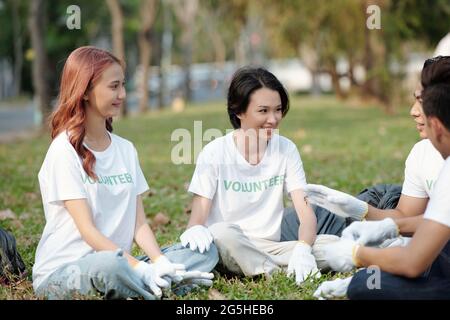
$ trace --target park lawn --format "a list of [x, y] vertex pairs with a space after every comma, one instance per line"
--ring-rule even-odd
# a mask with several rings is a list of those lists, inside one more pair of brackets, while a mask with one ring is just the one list
[[[387, 115], [377, 106], [361, 106], [338, 101], [332, 97], [311, 98], [305, 97], [293, 97], [290, 110], [280, 127], [280, 133], [295, 142], [301, 154], [308, 182], [322, 184], [354, 194], [368, 186], [380, 183], [401, 183], [403, 179], [404, 162], [414, 143], [418, 141], [418, 135], [408, 114], [408, 106], [398, 106], [396, 115]], [[156, 235], [161, 246], [175, 243], [188, 221], [188, 206], [191, 197], [186, 190], [194, 168], [193, 164], [174, 165], [171, 161], [171, 150], [179, 142], [171, 140], [171, 133], [178, 128], [185, 128], [193, 134], [195, 120], [202, 121], [203, 132], [209, 128], [217, 128], [223, 133], [230, 128], [224, 100], [214, 103], [189, 105], [183, 113], [176, 113], [166, 110], [114, 122], [114, 132], [133, 142], [138, 150], [141, 166], [152, 191], [143, 200], [150, 221], [159, 212], [170, 218], [170, 223], [156, 228]], [[12, 232], [17, 239], [19, 250], [27, 266], [29, 273], [28, 279], [13, 287], [0, 287], [0, 299], [35, 299], [30, 280], [35, 251], [45, 223], [37, 176], [50, 141], [47, 134], [24, 141], [0, 145], [0, 210], [10, 209], [17, 215], [17, 219], [0, 220], [1, 227]], [[293, 280], [280, 273], [271, 278], [259, 277], [252, 279], [216, 276], [213, 288], [209, 290], [201, 289], [187, 295], [182, 299], [312, 299], [312, 294], [321, 281], [339, 276], [335, 274], [324, 274], [322, 278], [298, 287]], [[133, 253], [140, 253], [135, 249]]]

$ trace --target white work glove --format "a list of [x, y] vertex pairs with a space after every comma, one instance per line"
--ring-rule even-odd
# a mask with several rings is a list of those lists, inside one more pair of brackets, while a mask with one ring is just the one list
[[381, 244], [385, 240], [397, 237], [399, 234], [399, 229], [397, 225], [392, 218], [386, 218], [379, 221], [358, 221], [351, 223], [348, 227], [343, 230], [341, 238], [345, 239], [349, 239], [355, 241], [360, 244], [364, 245], [377, 246]]
[[214, 284], [212, 280], [214, 277], [213, 273], [203, 272], [196, 270], [192, 270], [194, 271], [177, 271], [177, 273], [176, 273], [181, 279], [180, 281], [175, 283], [187, 284], [191, 284], [201, 286], [205, 286], [210, 287]]
[[384, 241], [380, 246], [379, 244], [379, 248], [387, 248], [400, 246], [403, 247], [407, 246], [412, 239], [411, 237], [407, 237], [399, 236], [400, 237], [388, 239]]
[[320, 185], [308, 184], [305, 188], [305, 193], [309, 202], [316, 205], [324, 208], [337, 215], [344, 217], [350, 217], [357, 220], [362, 220], [366, 215], [368, 211], [368, 204], [365, 202], [345, 193]]
[[320, 256], [325, 257], [330, 268], [335, 271], [342, 272], [349, 272], [355, 267], [356, 263], [354, 256], [359, 245], [354, 241], [347, 239], [341, 239], [341, 240], [328, 244], [323, 245], [321, 248]]
[[353, 277], [349, 277], [344, 279], [337, 279], [323, 282], [314, 293], [313, 296], [318, 299], [321, 300], [337, 298], [344, 298], [347, 294], [348, 287]]
[[194, 225], [186, 230], [180, 237], [181, 242], [183, 247], [187, 247], [189, 245], [190, 249], [194, 252], [197, 248], [201, 254], [205, 251], [208, 251], [213, 240], [213, 237], [209, 229], [202, 225]]
[[165, 276], [158, 273], [155, 268], [155, 265], [140, 261], [134, 268], [134, 270], [142, 280], [150, 289], [153, 294], [159, 298], [163, 295], [162, 294], [161, 288], [166, 288], [170, 287], [170, 282], [169, 282], [161, 277]]
[[320, 271], [318, 270], [315, 258], [311, 253], [312, 249], [311, 246], [303, 242], [299, 242], [295, 247], [290, 258], [287, 271], [287, 275], [290, 276], [295, 273], [296, 284], [299, 285], [304, 281], [310, 276], [313, 276], [318, 279], [321, 275]]
[[176, 264], [171, 262], [166, 256], [162, 255], [161, 255], [152, 264], [158, 276], [163, 277], [170, 283], [170, 281], [176, 282], [180, 282], [183, 278], [177, 273], [181, 272], [185, 272], [185, 265], [183, 264]]

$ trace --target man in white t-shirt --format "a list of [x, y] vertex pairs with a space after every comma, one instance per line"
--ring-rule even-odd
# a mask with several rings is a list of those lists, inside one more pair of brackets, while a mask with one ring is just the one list
[[[375, 242], [381, 239], [396, 237], [399, 231], [397, 226], [390, 218], [380, 221], [367, 221], [358, 223], [360, 233], [352, 232], [347, 235], [344, 229], [342, 240], [322, 247], [322, 254], [327, 257], [329, 265], [333, 270], [342, 272], [349, 271], [355, 267], [371, 267], [371, 271], [364, 269], [358, 272], [353, 277], [324, 282], [313, 295], [328, 298], [347, 295], [351, 299], [450, 299], [450, 199], [448, 195], [450, 188], [450, 56], [427, 59], [422, 72], [424, 128], [429, 139], [445, 160], [430, 196], [430, 200], [410, 242], [403, 246], [397, 246], [384, 249], [364, 246], [364, 243]], [[372, 285], [374, 267], [381, 269], [377, 277], [377, 285]], [[384, 230], [379, 237], [374, 230]]]
[[[389, 234], [393, 232], [397, 233], [397, 226], [399, 230], [399, 234], [409, 236], [413, 234], [421, 221], [436, 180], [444, 162], [442, 156], [432, 145], [424, 129], [424, 116], [422, 108], [421, 88], [414, 92], [415, 101], [410, 112], [416, 124], [417, 129], [422, 140], [415, 144], [405, 162], [405, 175], [400, 197], [397, 206], [392, 209], [380, 209], [357, 198], [339, 191], [324, 186], [309, 184], [306, 188], [306, 192], [311, 203], [315, 204], [343, 217], [349, 217], [353, 220], [359, 221], [364, 220], [381, 220], [388, 218], [384, 224], [378, 224], [373, 228], [369, 228], [365, 225], [360, 223], [353, 223], [343, 232], [343, 236], [362, 235], [359, 240], [363, 244], [380, 244], [387, 239]], [[398, 244], [408, 239], [402, 239]]]

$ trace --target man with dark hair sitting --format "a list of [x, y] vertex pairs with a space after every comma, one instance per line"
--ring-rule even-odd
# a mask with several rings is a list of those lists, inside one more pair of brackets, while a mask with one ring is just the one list
[[[366, 269], [358, 271], [353, 277], [323, 282], [314, 295], [318, 297], [330, 298], [347, 295], [351, 299], [450, 299], [450, 198], [448, 194], [450, 187], [450, 56], [440, 56], [426, 61], [422, 73], [422, 96], [425, 119], [424, 127], [428, 138], [445, 160], [422, 219], [419, 223], [411, 240], [407, 245], [382, 249], [363, 245], [368, 238], [373, 243], [397, 236], [399, 229], [392, 231], [392, 220], [355, 222], [345, 229], [341, 240], [322, 247], [321, 255], [325, 257], [331, 269], [342, 272], [349, 271], [356, 267], [376, 267], [380, 269], [377, 286], [369, 286], [374, 274]], [[394, 228], [399, 227], [394, 222]]]

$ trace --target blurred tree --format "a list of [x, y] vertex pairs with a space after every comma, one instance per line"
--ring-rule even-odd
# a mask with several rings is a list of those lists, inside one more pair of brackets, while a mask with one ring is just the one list
[[184, 88], [183, 96], [186, 101], [190, 101], [192, 97], [191, 82], [191, 68], [193, 53], [195, 24], [199, 5], [198, 0], [169, 0], [171, 3], [176, 17], [181, 27], [181, 34], [180, 38], [182, 54], [183, 57], [182, 62], [184, 73]]
[[6, 92], [7, 96], [16, 96], [22, 93], [31, 91], [30, 67], [24, 59], [24, 48], [28, 47], [29, 37], [28, 22], [29, 2], [18, 0], [0, 0], [0, 21], [2, 21], [2, 27], [0, 30], [0, 43], [3, 43], [0, 47], [0, 60], [8, 64], [12, 65], [12, 83], [10, 91]]
[[[356, 82], [353, 76], [353, 70], [362, 50], [363, 38], [363, 31], [365, 27], [365, 17], [360, 11], [359, 0], [338, 0], [331, 2], [313, 2], [305, 0], [282, 0], [274, 3], [268, 0], [263, 0], [263, 5], [267, 14], [267, 28], [266, 32], [270, 35], [270, 39], [276, 39], [277, 46], [272, 46], [276, 51], [295, 52], [312, 74], [312, 84], [311, 91], [314, 95], [319, 93], [318, 75], [323, 72], [330, 74], [334, 90], [338, 97], [343, 98], [347, 95], [341, 88], [341, 78], [346, 77], [352, 78], [352, 83]], [[340, 58], [347, 60], [349, 65], [348, 72], [343, 72], [337, 69]]]
[[[198, 57], [207, 61], [224, 61], [228, 59], [234, 60], [239, 65], [245, 64], [248, 55], [247, 48], [250, 39], [244, 37], [245, 29], [247, 23], [249, 6], [255, 0], [231, 0], [227, 1], [215, 0], [203, 0], [199, 9], [199, 34], [196, 40], [203, 49], [197, 52]], [[206, 48], [212, 48], [208, 51]]]
[[21, 0], [9, 0], [11, 7], [12, 25], [12, 29], [14, 46], [14, 82], [12, 96], [18, 96], [21, 92], [21, 86], [22, 78], [21, 76], [23, 64], [23, 40], [21, 28], [22, 28], [20, 18], [19, 8]]
[[45, 44], [46, 17], [47, 17], [45, 8], [46, 4], [46, 0], [33, 0], [30, 6], [29, 19], [29, 29], [31, 36], [31, 40], [33, 51], [33, 84], [38, 105], [38, 107], [41, 113], [41, 122], [44, 126], [52, 110], [50, 98], [50, 87], [47, 75], [49, 74], [48, 69], [48, 61], [47, 52]]
[[141, 25], [138, 37], [139, 55], [141, 75], [139, 86], [139, 94], [140, 98], [139, 105], [139, 113], [145, 113], [148, 109], [148, 104], [149, 96], [148, 89], [149, 71], [151, 55], [151, 36], [153, 24], [155, 19], [156, 5], [156, 0], [142, 0], [140, 10]]
[[[216, 63], [218, 67], [223, 67], [226, 59], [226, 55], [227, 51], [223, 36], [219, 28], [220, 28], [219, 24], [225, 14], [224, 6], [220, 6], [218, 2], [214, 1], [214, 3], [210, 1], [208, 4], [208, 2], [202, 3], [198, 12], [199, 24], [203, 26], [199, 29], [205, 31], [207, 40], [205, 44], [208, 43], [212, 46], [214, 56], [212, 60]], [[209, 50], [203, 50], [206, 54], [212, 52]]]
[[[121, 60], [125, 62], [126, 60], [124, 45], [124, 33], [123, 29], [124, 25], [123, 19], [124, 21], [123, 12], [119, 0], [107, 0], [107, 4], [111, 15], [111, 29], [113, 48], [113, 53]], [[127, 116], [127, 105], [126, 100], [123, 103], [122, 112], [122, 116]]]

